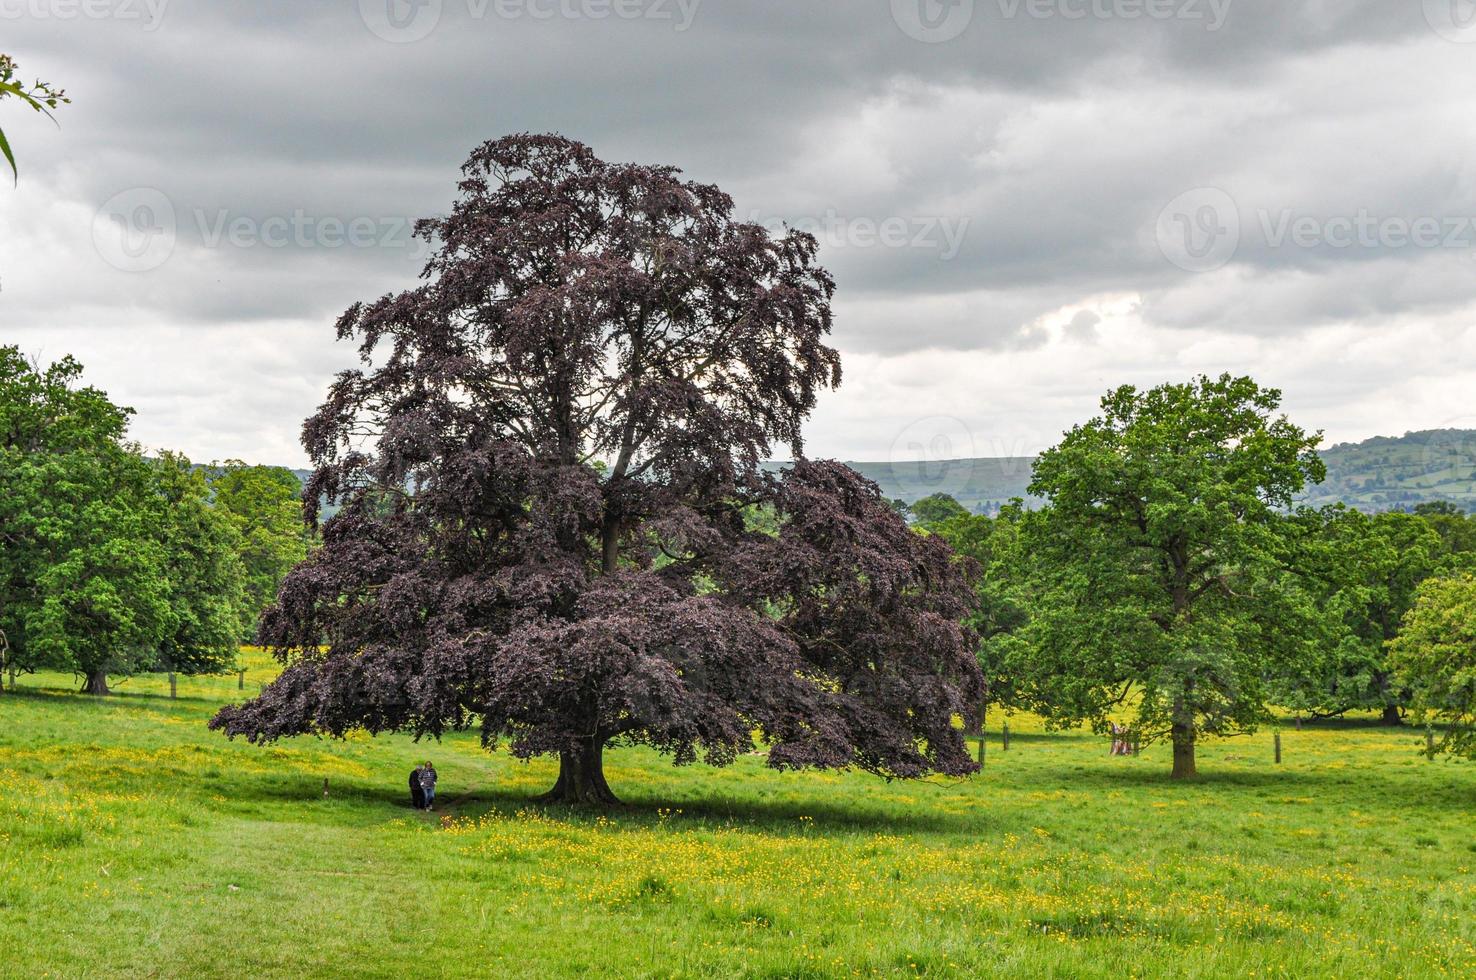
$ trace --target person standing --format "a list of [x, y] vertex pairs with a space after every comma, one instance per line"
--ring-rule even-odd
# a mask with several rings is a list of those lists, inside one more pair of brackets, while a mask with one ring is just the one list
[[437, 778], [437, 774], [431, 762], [427, 760], [419, 771], [419, 779], [424, 799], [424, 808], [429, 811], [433, 808]]

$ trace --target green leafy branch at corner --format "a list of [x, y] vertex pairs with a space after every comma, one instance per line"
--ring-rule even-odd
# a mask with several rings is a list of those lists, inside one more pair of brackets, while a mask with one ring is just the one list
[[[51, 111], [60, 105], [71, 101], [62, 90], [38, 79], [28, 86], [18, 79], [18, 67], [11, 55], [0, 54], [0, 101], [9, 96], [20, 99], [35, 111], [42, 113], [53, 119]], [[13, 180], [18, 180], [18, 170], [14, 154], [3, 129], [0, 127], [0, 152], [12, 170]]]

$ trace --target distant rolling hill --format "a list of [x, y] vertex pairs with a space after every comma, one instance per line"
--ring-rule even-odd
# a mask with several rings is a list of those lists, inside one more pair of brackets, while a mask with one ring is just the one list
[[1341, 501], [1364, 510], [1410, 509], [1417, 503], [1448, 499], [1469, 511], [1476, 510], [1476, 430], [1442, 429], [1408, 433], [1401, 437], [1377, 437], [1354, 444], [1347, 443], [1334, 446], [1322, 452], [1328, 471], [1327, 479], [1310, 493], [1307, 500], [1314, 505]]
[[[1408, 433], [1400, 437], [1377, 437], [1358, 443], [1339, 444], [1321, 451], [1328, 470], [1326, 480], [1303, 496], [1303, 502], [1317, 506], [1340, 502], [1367, 511], [1410, 509], [1420, 502], [1449, 499], [1469, 511], [1476, 510], [1476, 430], [1444, 429]], [[887, 497], [912, 502], [936, 492], [948, 493], [974, 512], [991, 512], [1014, 497], [1027, 498], [1033, 459], [1021, 457], [961, 459], [935, 463], [849, 461], [849, 465], [877, 483]]]
[[992, 513], [1015, 497], [1030, 499], [1026, 489], [1031, 479], [1033, 457], [987, 457], [923, 463], [846, 461], [847, 465], [878, 484], [887, 499], [900, 499], [909, 504], [936, 493], [947, 493], [976, 513]]
[[[1448, 500], [1476, 512], [1476, 430], [1444, 429], [1408, 433], [1399, 437], [1377, 437], [1358, 443], [1337, 444], [1321, 452], [1327, 467], [1327, 480], [1304, 495], [1303, 502], [1318, 506], [1340, 502], [1367, 511], [1410, 509], [1421, 501]], [[1033, 462], [1032, 457], [987, 457], [930, 463], [847, 461], [850, 466], [879, 485], [884, 495], [910, 503], [935, 493], [948, 493], [974, 512], [989, 513], [1015, 497], [1026, 498]], [[293, 470], [303, 480], [311, 471]], [[781, 469], [784, 463], [769, 463], [771, 469]]]

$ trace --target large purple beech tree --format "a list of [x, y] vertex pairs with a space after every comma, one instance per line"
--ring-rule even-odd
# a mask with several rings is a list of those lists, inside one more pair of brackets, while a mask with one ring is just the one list
[[[488, 747], [506, 739], [518, 757], [557, 753], [561, 767], [549, 801], [614, 802], [602, 770], [602, 749], [613, 740], [650, 745], [682, 762], [727, 763], [762, 739], [774, 768], [854, 766], [893, 778], [975, 770], [951, 721], [980, 695], [972, 638], [960, 624], [972, 599], [968, 570], [938, 538], [913, 534], [869, 483], [841, 464], [803, 460], [801, 427], [821, 389], [840, 382], [838, 353], [827, 345], [834, 281], [816, 262], [814, 237], [733, 221], [731, 199], [714, 187], [682, 180], [676, 168], [607, 164], [581, 144], [554, 136], [518, 135], [483, 144], [464, 165], [459, 200], [448, 217], [422, 222], [416, 232], [437, 245], [419, 287], [347, 310], [337, 334], [359, 340], [363, 368], [342, 373], [303, 436], [317, 469], [304, 494], [313, 520], [320, 496], [342, 506], [323, 526], [322, 547], [287, 577], [260, 630], [286, 669], [257, 699], [221, 710], [211, 726], [255, 741], [362, 729], [434, 736], [479, 722]], [[759, 467], [776, 443], [792, 446], [799, 462], [777, 477]]]

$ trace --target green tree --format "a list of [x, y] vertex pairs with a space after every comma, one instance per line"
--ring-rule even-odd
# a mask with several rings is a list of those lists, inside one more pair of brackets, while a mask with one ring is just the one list
[[159, 644], [176, 629], [165, 548], [159, 539], [158, 512], [149, 464], [129, 448], [114, 444], [92, 452], [68, 454], [49, 470], [41, 535], [43, 556], [36, 582], [37, 601], [25, 620], [26, 645], [35, 665], [81, 674], [85, 693], [109, 694], [108, 674], [130, 674], [154, 663]]
[[86, 693], [109, 694], [108, 676], [158, 669], [187, 674], [218, 672], [233, 664], [246, 605], [245, 572], [239, 556], [240, 538], [229, 514], [212, 506], [206, 478], [183, 457], [167, 452], [157, 459], [145, 460], [135, 447], [113, 444], [63, 457], [47, 490], [44, 553], [37, 580], [39, 601], [26, 626], [38, 664], [83, 675]]
[[1426, 521], [1440, 536], [1448, 552], [1452, 554], [1476, 553], [1476, 515], [1468, 515], [1457, 505], [1452, 502], [1443, 500], [1420, 503], [1415, 506], [1414, 513]]
[[231, 517], [239, 538], [239, 554], [245, 573], [245, 603], [241, 616], [241, 639], [252, 639], [258, 617], [274, 600], [283, 577], [307, 555], [310, 537], [302, 518], [301, 483], [291, 471], [282, 467], [250, 465], [231, 459], [209, 481], [215, 504]]
[[1409, 693], [1396, 682], [1386, 661], [1386, 643], [1396, 635], [1403, 617], [1413, 602], [1417, 586], [1449, 561], [1440, 535], [1421, 517], [1395, 511], [1369, 515], [1340, 506], [1302, 515], [1310, 523], [1299, 565], [1311, 579], [1322, 609], [1331, 617], [1331, 634], [1316, 656], [1291, 665], [1294, 679], [1277, 692], [1277, 701], [1318, 716], [1338, 716], [1350, 710], [1379, 710], [1385, 723], [1398, 725]]
[[1435, 746], [1435, 751], [1476, 759], [1476, 576], [1464, 575], [1428, 579], [1421, 586], [1399, 634], [1389, 645], [1391, 662], [1400, 680], [1413, 691], [1412, 706], [1417, 722], [1437, 721], [1446, 725], [1443, 736]]
[[234, 663], [246, 616], [254, 615], [246, 590], [247, 574], [242, 558], [242, 538], [230, 513], [211, 503], [211, 491], [204, 472], [180, 455], [167, 452], [151, 463], [155, 513], [152, 517], [164, 553], [169, 592], [170, 628], [159, 641], [157, 666], [172, 673], [197, 674], [223, 671]]
[[1030, 649], [1022, 634], [1029, 621], [1032, 586], [1029, 551], [1024, 545], [1024, 523], [1031, 518], [1018, 499], [1003, 507], [997, 517], [967, 514], [951, 517], [929, 529], [944, 539], [956, 553], [977, 563], [981, 573], [974, 580], [978, 603], [966, 621], [979, 639], [978, 657], [984, 680], [984, 692], [977, 716], [966, 720], [971, 731], [981, 728], [989, 706], [1020, 707], [1014, 680], [1028, 669]]
[[15, 346], [0, 347], [0, 650], [13, 683], [16, 670], [33, 671], [38, 661], [27, 640], [27, 623], [42, 599], [38, 582], [55, 554], [56, 536], [67, 521], [54, 489], [73, 485], [85, 459], [115, 447], [125, 431], [130, 410], [113, 405], [102, 391], [80, 384], [82, 367], [69, 357], [45, 367], [30, 363]]
[[1283, 588], [1290, 544], [1285, 511], [1308, 481], [1321, 481], [1325, 469], [1315, 450], [1321, 434], [1309, 435], [1279, 414], [1280, 391], [1261, 388], [1253, 380], [1224, 375], [1142, 391], [1127, 385], [1104, 396], [1101, 416], [1075, 428], [1037, 460], [1030, 492], [1049, 501], [1032, 528], [1029, 545], [1045, 570], [1045, 584], [1029, 630], [1033, 649], [1026, 682], [1033, 705], [1054, 725], [1088, 722], [1101, 731], [1114, 709], [1136, 704], [1138, 729], [1146, 742], [1168, 736], [1173, 746], [1173, 777], [1196, 775], [1195, 748], [1199, 738], [1251, 731], [1266, 715], [1264, 682], [1272, 663], [1307, 656], [1311, 603], [1296, 590]]
[[917, 524], [926, 527], [938, 524], [952, 518], [968, 516], [970, 512], [951, 495], [939, 492], [923, 498], [910, 505], [910, 511]]
[[[28, 86], [17, 78], [18, 67], [11, 56], [0, 53], [0, 102], [7, 97], [17, 98], [34, 110], [51, 117], [50, 110], [70, 101], [61, 90], [39, 80]], [[4, 131], [0, 128], [0, 154], [12, 169], [13, 179], [18, 180], [18, 171], [14, 155]]]
[[81, 674], [86, 692], [107, 694], [109, 676], [160, 666], [189, 673], [218, 669], [233, 658], [244, 598], [239, 536], [227, 512], [213, 508], [205, 478], [182, 457], [167, 453], [151, 462], [123, 441], [130, 410], [114, 405], [102, 391], [81, 384], [82, 366], [70, 357], [44, 368], [27, 361], [15, 347], [0, 348], [0, 610], [0, 645], [10, 670], [60, 669]]

